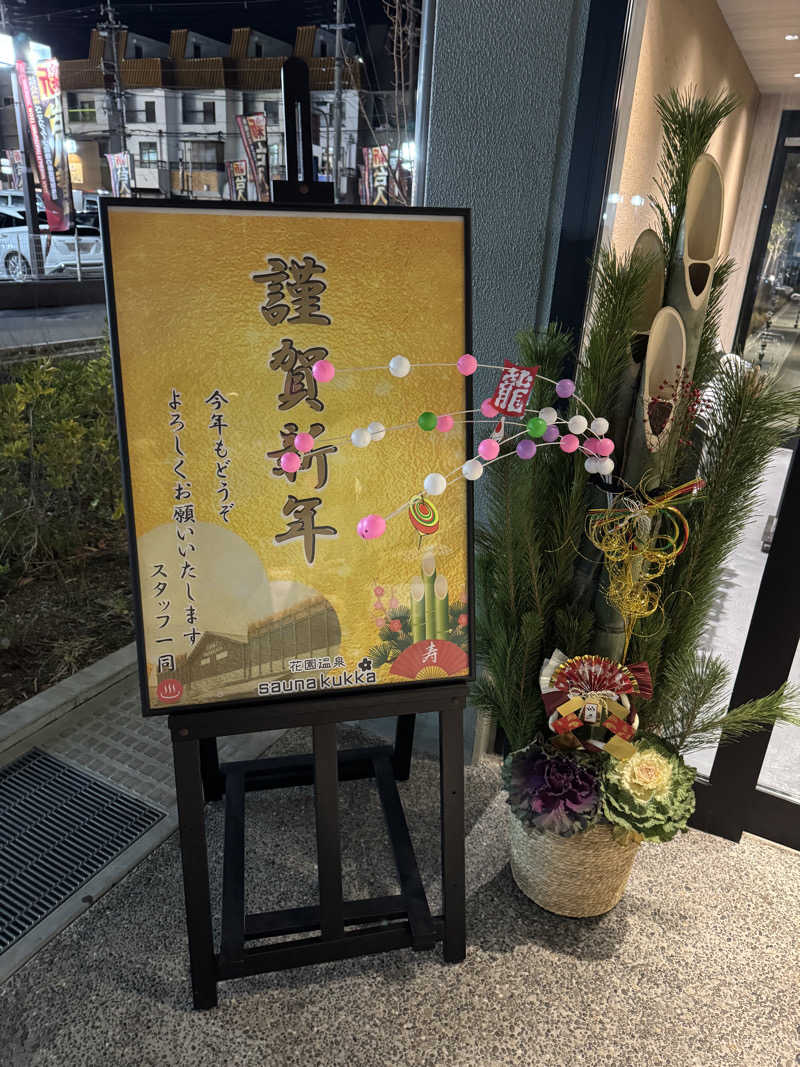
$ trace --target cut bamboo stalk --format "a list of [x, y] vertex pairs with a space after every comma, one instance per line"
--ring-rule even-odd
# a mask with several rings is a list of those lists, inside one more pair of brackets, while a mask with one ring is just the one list
[[724, 186], [719, 166], [711, 155], [704, 153], [699, 157], [692, 170], [687, 189], [686, 206], [667, 283], [667, 304], [675, 308], [681, 317], [686, 333], [685, 369], [688, 378], [692, 379], [714, 273], [719, 255], [724, 203]]
[[686, 335], [681, 317], [673, 307], [664, 307], [653, 320], [634, 416], [629, 436], [629, 443], [623, 471], [624, 480], [636, 487], [646, 475], [646, 488], [651, 488], [658, 484], [660, 475], [657, 453], [663, 448], [670, 433], [676, 398], [673, 383], [680, 380], [686, 361]]
[[616, 459], [619, 466], [624, 462], [648, 338], [654, 320], [663, 303], [665, 275], [665, 253], [660, 239], [653, 229], [646, 229], [638, 237], [632, 251], [632, 257], [640, 257], [648, 263], [649, 269], [643, 294], [632, 320], [632, 337], [630, 345], [630, 361], [623, 375], [616, 393], [616, 399], [609, 418], [610, 425], [609, 434], [616, 445]]
[[447, 578], [443, 575], [438, 575], [434, 581], [435, 619], [435, 639], [447, 639], [449, 632], [449, 607], [448, 584]]
[[416, 643], [425, 640], [425, 587], [422, 579], [419, 575], [412, 577], [410, 585], [412, 642]]
[[425, 638], [429, 640], [435, 638], [435, 594], [434, 590], [436, 575], [436, 564], [433, 552], [428, 551], [422, 555], [421, 565], [424, 588], [425, 622]]

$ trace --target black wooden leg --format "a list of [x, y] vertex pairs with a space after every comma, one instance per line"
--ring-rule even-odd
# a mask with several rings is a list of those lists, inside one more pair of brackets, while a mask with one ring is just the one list
[[397, 781], [405, 781], [409, 779], [412, 755], [416, 715], [410, 714], [397, 716], [393, 761], [394, 776]]
[[446, 962], [461, 962], [466, 954], [465, 901], [464, 787], [463, 706], [460, 702], [453, 702], [440, 713], [440, 787], [441, 809], [442, 879], [444, 926], [443, 954]]
[[343, 904], [340, 841], [338, 813], [338, 758], [336, 740], [336, 723], [313, 726], [314, 776], [319, 893], [320, 901], [320, 925], [323, 938], [341, 938], [344, 933]]
[[220, 800], [224, 794], [225, 780], [219, 769], [217, 738], [200, 739], [200, 750], [201, 770], [205, 800], [208, 802]]
[[183, 877], [193, 999], [195, 1009], [207, 1009], [217, 1006], [217, 970], [214, 952], [210, 900], [208, 864], [204, 817], [204, 795], [201, 768], [200, 743], [194, 739], [180, 740], [173, 737], [173, 752], [179, 821]]

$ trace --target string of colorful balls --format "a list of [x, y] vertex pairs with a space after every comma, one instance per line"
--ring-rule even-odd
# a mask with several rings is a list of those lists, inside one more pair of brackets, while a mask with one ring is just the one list
[[[574, 381], [566, 378], [556, 381], [538, 373], [536, 378], [554, 385], [557, 396], [563, 400], [571, 398], [588, 412], [590, 420], [580, 413], [563, 420], [553, 406], [525, 410], [526, 421], [520, 422], [501, 414], [487, 398], [475, 409], [438, 415], [430, 411], [422, 412], [415, 422], [388, 428], [376, 421], [352, 431], [348, 439], [356, 447], [363, 448], [384, 438], [387, 432], [417, 426], [425, 432], [438, 431], [446, 434], [457, 424], [494, 422], [502, 418], [501, 437], [507, 426], [523, 428], [503, 439], [510, 441], [520, 437], [515, 450], [517, 457], [526, 461], [532, 459], [540, 447], [557, 445], [563, 453], [570, 454], [580, 451], [585, 457], [584, 466], [589, 473], [607, 476], [614, 472], [613, 441], [605, 436], [609, 427], [608, 419], [595, 416], [587, 404], [576, 394]], [[451, 483], [462, 477], [472, 482], [480, 478], [486, 465], [504, 457], [500, 452], [500, 441], [493, 435], [480, 441], [477, 455], [445, 475], [434, 471], [425, 477], [422, 491], [387, 516], [372, 514], [363, 517], [357, 524], [357, 534], [367, 541], [383, 536], [388, 521], [421, 499], [424, 493], [433, 496], [441, 495]], [[452, 367], [450, 363], [411, 363], [404, 355], [396, 355], [385, 365], [363, 368], [347, 368], [348, 371], [387, 371], [396, 378], [405, 378], [413, 367]], [[286, 452], [280, 459], [280, 467], [288, 473], [295, 473], [302, 466], [301, 454], [309, 452], [316, 446], [311, 433], [301, 432], [294, 437], [295, 452]], [[504, 370], [502, 366], [479, 363], [473, 355], [466, 353], [454, 365], [464, 377], [472, 376], [478, 368]], [[335, 377], [336, 369], [329, 360], [319, 360], [312, 366], [312, 375], [318, 383], [327, 383]], [[558, 423], [567, 426], [568, 433], [561, 434]], [[483, 418], [462, 418], [477, 415], [479, 411]], [[347, 438], [328, 439], [334, 441]]]

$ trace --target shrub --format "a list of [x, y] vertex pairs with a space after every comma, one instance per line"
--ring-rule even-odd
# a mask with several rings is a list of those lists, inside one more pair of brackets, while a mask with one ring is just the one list
[[118, 533], [122, 514], [119, 463], [109, 354], [89, 362], [69, 359], [12, 364], [4, 368], [0, 394], [0, 574], [12, 579], [26, 572], [35, 562], [65, 560], [83, 548]]

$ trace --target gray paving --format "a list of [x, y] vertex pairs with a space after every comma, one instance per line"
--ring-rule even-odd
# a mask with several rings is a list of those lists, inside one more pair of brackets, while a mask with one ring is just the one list
[[[165, 818], [88, 882], [64, 903], [0, 956], [0, 981], [13, 973], [122, 878], [177, 828], [177, 817], [170, 737], [165, 716], [142, 717], [136, 674], [128, 674], [74, 711], [70, 712], [2, 752], [0, 762], [6, 763], [35, 746], [140, 798], [165, 813]], [[268, 731], [263, 733], [239, 735], [221, 740], [219, 746], [221, 760], [251, 759], [263, 754], [282, 731]]]
[[25, 308], [0, 310], [0, 347], [7, 348], [60, 341], [99, 337], [106, 332], [106, 307], [103, 303], [60, 307]]
[[[642, 847], [624, 899], [611, 914], [595, 920], [567, 920], [541, 911], [516, 889], [507, 866], [504, 803], [498, 797], [497, 766], [467, 767], [468, 953], [463, 965], [444, 966], [439, 951], [415, 954], [410, 950], [224, 983], [218, 1010], [193, 1013], [188, 983], [178, 841], [174, 835], [0, 989], [0, 1039], [4, 1067], [288, 1067], [507, 1067], [513, 1063], [546, 1067], [791, 1067], [800, 1053], [797, 1010], [797, 976], [800, 965], [800, 916], [795, 904], [800, 855], [749, 837], [737, 846], [693, 831], [669, 845]], [[248, 795], [248, 906], [251, 910], [314, 902], [313, 796], [307, 787]], [[341, 786], [345, 888], [350, 895], [396, 891], [392, 860], [373, 786], [362, 781]], [[425, 885], [438, 897], [438, 766], [421, 758], [401, 790]], [[207, 812], [214, 906], [219, 907], [223, 807], [215, 803]], [[276, 751], [308, 750], [308, 731], [293, 731], [277, 742]], [[339, 740], [358, 743], [352, 732]]]

